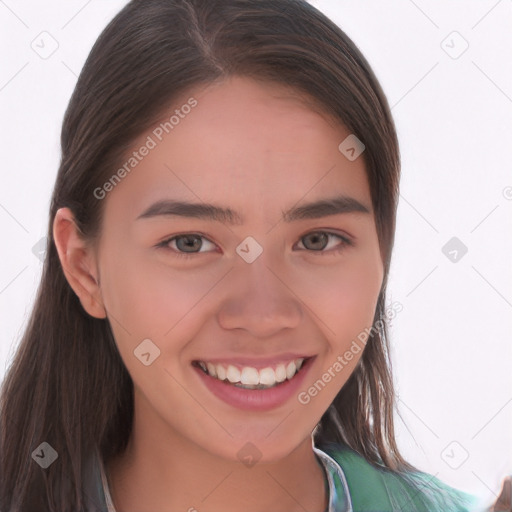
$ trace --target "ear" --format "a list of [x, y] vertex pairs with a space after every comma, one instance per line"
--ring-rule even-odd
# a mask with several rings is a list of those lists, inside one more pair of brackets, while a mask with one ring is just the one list
[[88, 314], [97, 318], [106, 318], [106, 312], [103, 302], [99, 285], [96, 257], [91, 247], [86, 244], [76, 223], [73, 214], [68, 207], [57, 210], [53, 224], [53, 236], [65, 277], [79, 299], [83, 307]]

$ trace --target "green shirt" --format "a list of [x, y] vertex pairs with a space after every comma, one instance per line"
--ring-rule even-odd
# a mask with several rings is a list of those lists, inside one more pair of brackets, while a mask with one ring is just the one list
[[[326, 480], [326, 486], [335, 512], [347, 511], [356, 512], [483, 512], [484, 508], [478, 508], [477, 498], [448, 486], [432, 475], [420, 472], [394, 473], [387, 469], [375, 467], [359, 454], [345, 445], [331, 444], [319, 450], [335, 461], [341, 470], [341, 476], [345, 483], [341, 479], [335, 464], [328, 464], [327, 472], [333, 485], [331, 490]], [[89, 468], [89, 478], [86, 485], [86, 495], [90, 502], [88, 510], [96, 512], [109, 512], [102, 479], [103, 467], [100, 457], [97, 455], [91, 458]], [[344, 490], [348, 486], [349, 498]]]
[[[402, 474], [396, 474], [387, 469], [375, 467], [359, 454], [345, 445], [335, 444], [324, 447], [323, 451], [338, 463], [343, 473], [347, 483], [354, 512], [475, 512], [484, 510], [479, 507], [477, 498], [448, 486], [435, 477], [426, 473], [418, 472], [410, 472]], [[333, 469], [330, 474], [334, 477], [337, 493], [341, 495], [343, 491], [342, 481], [335, 477]]]

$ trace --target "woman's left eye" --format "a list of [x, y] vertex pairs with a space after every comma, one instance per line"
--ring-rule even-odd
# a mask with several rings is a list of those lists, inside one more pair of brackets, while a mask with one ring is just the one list
[[[300, 249], [322, 254], [331, 253], [337, 253], [343, 250], [347, 246], [353, 245], [352, 241], [347, 237], [334, 233], [323, 231], [315, 231], [302, 236], [300, 241], [304, 247]], [[196, 254], [213, 251], [195, 249], [204, 249], [204, 244], [201, 240], [206, 241], [206, 245], [215, 248], [215, 244], [202, 235], [190, 233], [188, 234], [176, 235], [161, 242], [156, 246], [173, 250], [177, 256], [187, 258], [192, 254]], [[331, 242], [333, 238], [338, 239], [342, 243], [334, 244], [328, 241], [331, 236]]]
[[[320, 253], [322, 255], [332, 253], [332, 252], [337, 253], [343, 250], [347, 246], [353, 245], [352, 240], [347, 237], [334, 233], [323, 231], [315, 231], [307, 234], [300, 238], [304, 246], [305, 245], [303, 241], [306, 240], [311, 247], [305, 247], [305, 249]], [[338, 239], [342, 243], [334, 244], [329, 242], [329, 237]]]

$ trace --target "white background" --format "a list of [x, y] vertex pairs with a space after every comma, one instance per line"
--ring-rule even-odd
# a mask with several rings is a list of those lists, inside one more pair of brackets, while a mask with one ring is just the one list
[[[512, 472], [512, 142], [512, 0], [458, 1], [395, 0], [391, 1], [319, 0], [312, 2], [339, 25], [359, 47], [372, 66], [391, 104], [401, 146], [403, 173], [396, 240], [388, 300], [401, 302], [403, 309], [392, 322], [393, 361], [402, 420], [397, 416], [398, 444], [409, 461], [450, 484], [492, 500], [504, 475]], [[126, 4], [126, 0], [83, 0], [53, 1], [0, 0], [0, 81], [1, 131], [0, 226], [2, 237], [0, 276], [0, 381], [14, 352], [31, 308], [43, 265], [31, 249], [46, 233], [50, 198], [60, 158], [60, 129], [64, 112], [82, 66], [96, 38], [113, 16]], [[453, 263], [441, 250], [455, 236], [469, 249]], [[47, 49], [51, 43], [45, 30], [59, 43], [56, 52], [44, 60], [32, 48], [45, 36]]]

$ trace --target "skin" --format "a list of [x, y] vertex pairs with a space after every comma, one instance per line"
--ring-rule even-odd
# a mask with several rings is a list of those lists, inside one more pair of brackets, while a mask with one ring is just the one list
[[[324, 511], [327, 505], [323, 471], [312, 450], [312, 431], [358, 363], [362, 350], [305, 406], [293, 395], [284, 405], [266, 412], [241, 411], [221, 401], [204, 386], [190, 362], [223, 356], [269, 357], [291, 351], [317, 356], [300, 391], [307, 390], [346, 352], [359, 333], [371, 327], [383, 277], [383, 268], [363, 157], [350, 162], [337, 147], [351, 132], [281, 86], [234, 76], [228, 80], [188, 91], [169, 112], [194, 95], [199, 104], [107, 195], [101, 236], [93, 245], [81, 239], [69, 208], [59, 209], [54, 222], [54, 236], [65, 275], [90, 316], [109, 319], [121, 355], [135, 385], [135, 418], [129, 445], [125, 453], [106, 467], [117, 512], [188, 511]], [[230, 225], [217, 221], [179, 217], [164, 217], [135, 220], [155, 200], [168, 198], [218, 204], [241, 213], [243, 224]], [[345, 213], [290, 222], [281, 221], [281, 211], [303, 203], [341, 194], [354, 198], [367, 207], [370, 213]], [[187, 259], [178, 257], [176, 243], [158, 249], [155, 245], [179, 233], [204, 235], [203, 245]], [[249, 265], [234, 250], [249, 235], [263, 247], [263, 253]], [[147, 337], [162, 351], [150, 366], [144, 366], [133, 351]], [[242, 464], [236, 453], [249, 441], [261, 452], [261, 459], [251, 468]], [[321, 230], [350, 238], [352, 246], [332, 235], [323, 246], [306, 235]], [[148, 130], [133, 146], [138, 149], [152, 131]]]
[[490, 512], [508, 512], [512, 511], [512, 476], [506, 476], [502, 482], [500, 494], [497, 499], [495, 503], [489, 508]]

